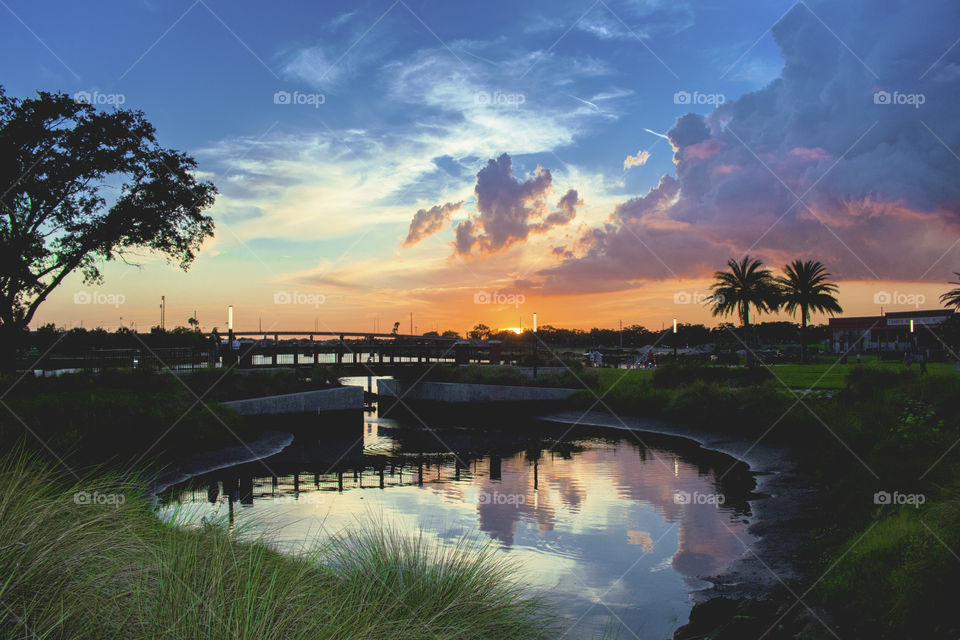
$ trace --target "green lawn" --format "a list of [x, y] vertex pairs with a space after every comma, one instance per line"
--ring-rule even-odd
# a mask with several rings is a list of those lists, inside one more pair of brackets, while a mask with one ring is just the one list
[[[769, 369], [784, 386], [796, 390], [835, 390], [844, 388], [849, 373], [859, 365], [853, 360], [849, 359], [847, 364], [831, 363], [801, 365], [797, 364], [770, 365]], [[614, 384], [618, 387], [651, 381], [655, 370], [649, 369], [626, 370], [605, 368], [598, 370], [599, 381], [598, 388], [602, 390]], [[898, 371], [906, 368], [900, 361], [878, 361], [874, 358], [865, 358], [860, 365], [886, 371]], [[929, 363], [927, 367], [929, 375], [960, 375], [950, 363]], [[910, 366], [914, 370], [920, 370], [917, 364]]]
[[[797, 364], [771, 365], [770, 369], [781, 382], [793, 389], [813, 389], [832, 390], [844, 388], [849, 373], [858, 366], [854, 361], [846, 364], [809, 364], [805, 365]], [[889, 371], [898, 371], [907, 368], [901, 362], [893, 361], [876, 362], [876, 360], [868, 361], [864, 360], [863, 366]], [[957, 373], [952, 365], [944, 363], [928, 363], [927, 368], [929, 375], [948, 375]], [[911, 365], [912, 369], [919, 370], [919, 365]]]

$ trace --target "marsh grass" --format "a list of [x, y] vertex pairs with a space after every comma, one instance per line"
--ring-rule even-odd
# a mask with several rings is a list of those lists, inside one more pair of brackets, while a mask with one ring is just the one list
[[[557, 636], [551, 611], [543, 601], [526, 597], [510, 576], [512, 569], [489, 548], [465, 539], [454, 548], [442, 550], [388, 528], [349, 533], [307, 546], [293, 555], [283, 555], [263, 542], [240, 542], [227, 529], [214, 523], [189, 528], [155, 518], [137, 482], [119, 482], [103, 476], [76, 480], [58, 473], [17, 450], [0, 461], [0, 636], [11, 638], [202, 638], [261, 639], [544, 638]], [[90, 503], [77, 504], [78, 491]]]

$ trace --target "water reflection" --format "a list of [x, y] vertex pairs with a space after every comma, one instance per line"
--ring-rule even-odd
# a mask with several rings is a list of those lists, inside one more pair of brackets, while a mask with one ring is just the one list
[[573, 630], [567, 637], [589, 637], [611, 621], [624, 626], [621, 637], [666, 638], [685, 620], [690, 610], [689, 591], [704, 585], [698, 578], [714, 573], [742, 553], [751, 540], [744, 523], [751, 478], [738, 470], [717, 481], [733, 461], [677, 441], [643, 434], [644, 446], [635, 435], [579, 431], [556, 444], [560, 431], [532, 423], [491, 430], [470, 428], [414, 429], [391, 420], [367, 418], [359, 435], [354, 429], [316, 439], [300, 433], [288, 449], [261, 462], [227, 468], [174, 487], [161, 495], [162, 515], [169, 516], [179, 504], [190, 519], [225, 518], [253, 535], [266, 531], [279, 547], [293, 549], [312, 537], [381, 521], [411, 532], [422, 532], [436, 544], [451, 545], [463, 534], [481, 532], [522, 568], [521, 578], [535, 590], [547, 590]]

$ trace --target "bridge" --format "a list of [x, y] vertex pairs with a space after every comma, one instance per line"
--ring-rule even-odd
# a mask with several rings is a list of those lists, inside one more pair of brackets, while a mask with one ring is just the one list
[[21, 359], [21, 368], [43, 370], [126, 368], [185, 370], [233, 367], [240, 371], [285, 367], [310, 368], [317, 366], [335, 367], [344, 375], [387, 375], [400, 368], [440, 364], [521, 364], [530, 358], [536, 348], [535, 342], [504, 343], [496, 340], [467, 340], [447, 337], [346, 331], [231, 331], [225, 334], [200, 333], [183, 338], [192, 346], [164, 346], [176, 337], [167, 334], [161, 341], [150, 334], [132, 334], [124, 338], [121, 348], [53, 348], [38, 357], [25, 354]]

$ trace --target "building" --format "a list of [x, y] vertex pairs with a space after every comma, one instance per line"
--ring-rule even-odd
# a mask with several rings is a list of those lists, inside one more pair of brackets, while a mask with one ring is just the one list
[[954, 311], [947, 309], [888, 312], [879, 316], [845, 317], [830, 318], [831, 345], [834, 352], [903, 351], [915, 348], [930, 348], [939, 349], [939, 342], [927, 329], [938, 326], [952, 316]]

